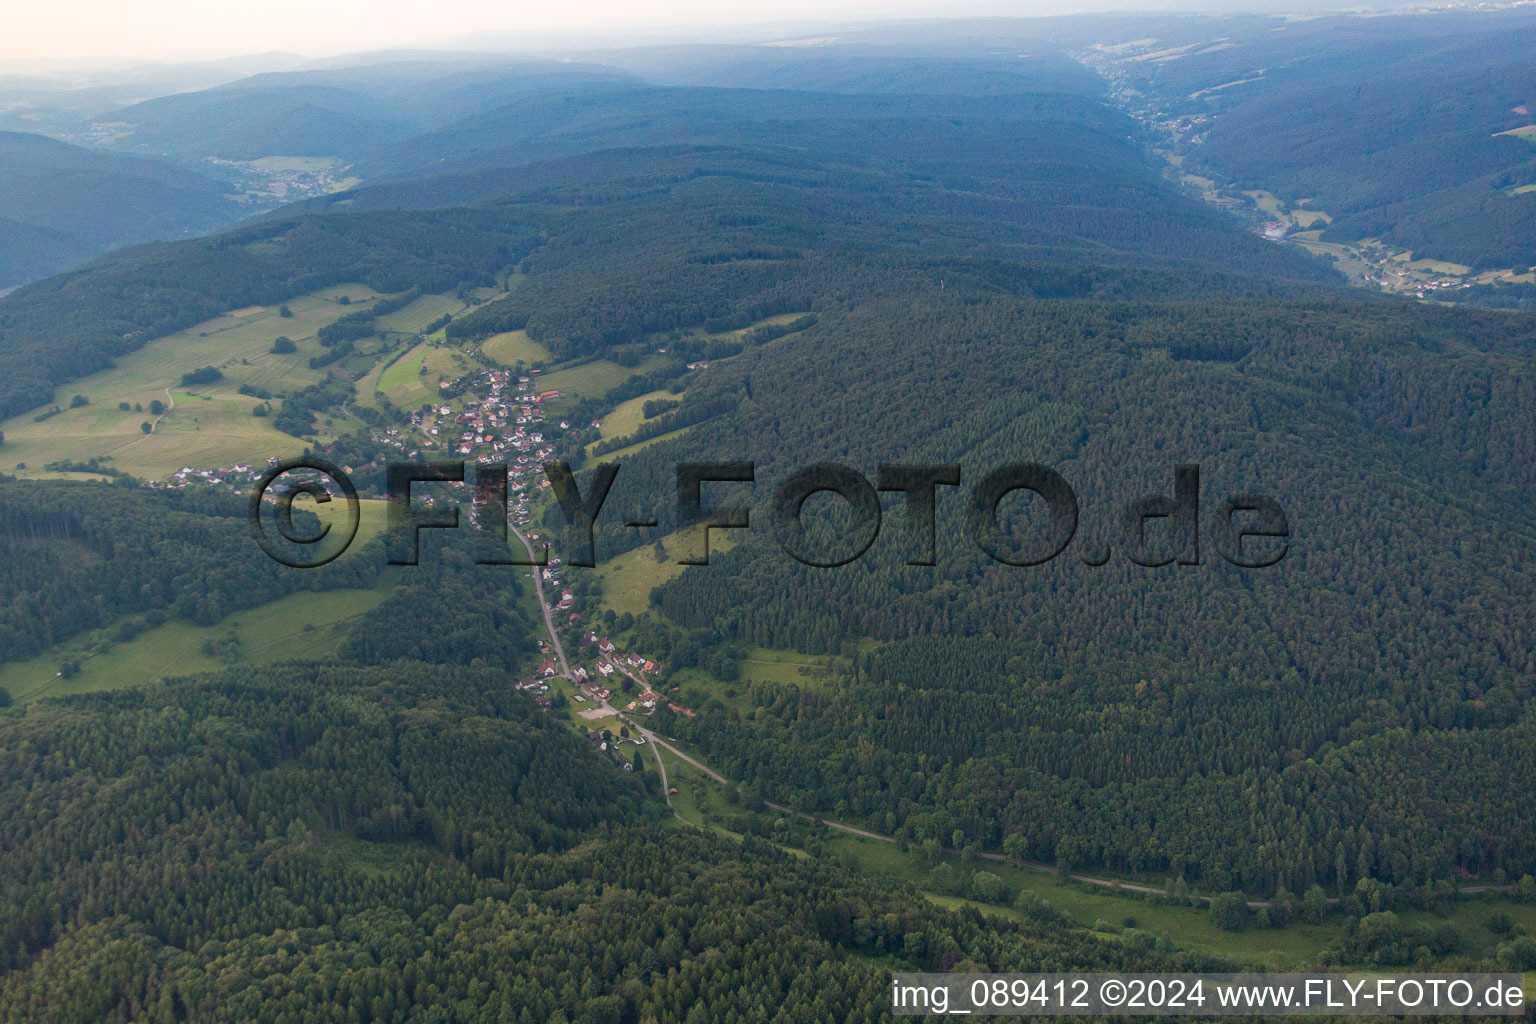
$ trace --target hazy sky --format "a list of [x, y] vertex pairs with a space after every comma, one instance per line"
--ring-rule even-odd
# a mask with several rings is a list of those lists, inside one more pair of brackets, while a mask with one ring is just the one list
[[0, 33], [0, 61], [115, 58], [172, 59], [220, 57], [280, 50], [314, 56], [387, 47], [435, 46], [479, 32], [543, 35], [572, 32], [600, 34], [607, 43], [643, 27], [658, 29], [695, 26], [976, 15], [1037, 15], [1103, 9], [1194, 8], [1209, 4], [1158, 0], [962, 0], [954, 4], [925, 0], [778, 0], [734, 4], [717, 0], [653, 0], [647, 4], [612, 0], [545, 0], [534, 3], [499, 0], [196, 0], [4, 0], [4, 31]]

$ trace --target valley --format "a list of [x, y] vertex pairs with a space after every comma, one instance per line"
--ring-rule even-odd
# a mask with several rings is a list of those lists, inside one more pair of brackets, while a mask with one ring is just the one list
[[[262, 55], [189, 67], [0, 77], [0, 113], [64, 138], [0, 138], [0, 164], [27, 168], [27, 221], [1, 209], [0, 300], [0, 994], [0, 1018], [52, 1024], [539, 1022], [886, 1021], [893, 974], [1026, 972], [1536, 972], [1536, 651], [1527, 622], [1536, 553], [1536, 337], [1529, 76], [1536, 22], [1522, 5], [1451, 5], [1430, 11], [951, 17], [609, 43]], [[348, 501], [313, 501], [314, 467], [253, 488], [280, 461], [306, 455], [339, 467], [360, 496], [352, 544]], [[877, 486], [862, 520], [826, 488], [783, 510], [807, 468], [828, 466]], [[407, 490], [425, 528], [393, 534], [397, 463], [447, 464]], [[586, 545], [566, 513], [610, 471], [617, 466]], [[1032, 486], [978, 493], [980, 481], [1007, 466], [1013, 481], [1069, 480], [1070, 508]], [[103, 201], [164, 214], [138, 234], [109, 232]], [[745, 526], [698, 526], [683, 465], [706, 466], [698, 510]], [[901, 466], [944, 468], [929, 494], [891, 484]], [[1063, 536], [1060, 558], [1024, 557]]]

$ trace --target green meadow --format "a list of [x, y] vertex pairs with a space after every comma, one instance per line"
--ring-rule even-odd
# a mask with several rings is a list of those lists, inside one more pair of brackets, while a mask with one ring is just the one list
[[402, 309], [378, 317], [376, 323], [381, 332], [420, 334], [430, 324], [444, 315], [455, 315], [466, 309], [466, 304], [451, 294], [431, 294], [420, 296]]
[[[602, 605], [620, 615], [627, 611], [637, 615], [650, 609], [649, 596], [653, 588], [679, 575], [687, 567], [677, 561], [686, 553], [699, 554], [702, 542], [695, 530], [667, 535], [660, 540], [666, 555], [658, 562], [653, 543], [633, 549], [615, 557], [600, 560], [595, 570], [602, 588]], [[709, 536], [709, 548], [712, 553], [727, 551], [735, 542], [729, 530], [712, 530]]]
[[603, 440], [630, 435], [646, 421], [643, 410], [645, 402], [663, 399], [677, 399], [672, 393], [664, 390], [656, 390], [626, 401], [617, 406], [601, 420], [600, 433]]
[[550, 361], [552, 356], [544, 346], [528, 337], [526, 331], [519, 330], [495, 335], [481, 344], [481, 352], [488, 358], [504, 366], [511, 367], [519, 363], [529, 366]]
[[601, 458], [606, 461], [627, 458], [654, 445], [678, 438], [698, 424], [692, 424], [636, 443], [604, 454]]
[[[155, 341], [117, 360], [117, 366], [69, 383], [55, 391], [54, 402], [62, 411], [39, 422], [34, 418], [47, 409], [46, 405], [0, 424], [6, 440], [0, 451], [0, 468], [29, 476], [43, 476], [46, 462], [110, 457], [110, 466], [147, 479], [163, 479], [184, 466], [208, 467], [262, 462], [269, 456], [289, 457], [301, 453], [305, 442], [273, 429], [270, 417], [255, 417], [251, 412], [263, 400], [237, 393], [242, 383], [280, 395], [321, 380], [328, 370], [309, 368], [309, 359], [323, 351], [315, 337], [318, 330], [376, 295], [364, 285], [339, 285], [288, 301], [291, 317], [281, 317], [278, 307], [252, 307], [231, 312]], [[206, 366], [219, 368], [224, 378], [209, 385], [180, 387], [181, 375]], [[321, 425], [320, 437], [333, 437], [358, 425], [343, 416]], [[279, 335], [295, 341], [296, 352], [282, 355], [269, 351]], [[73, 395], [84, 395], [90, 404], [71, 409]], [[159, 416], [151, 412], [152, 401], [167, 407]], [[152, 423], [153, 434], [144, 434], [141, 424]], [[343, 295], [353, 300], [346, 306], [338, 301]]]
[[[145, 631], [130, 641], [113, 644], [101, 654], [89, 654], [83, 641], [70, 641], [27, 661], [0, 665], [0, 686], [18, 703], [48, 697], [141, 685], [176, 676], [225, 668], [230, 665], [255, 666], [296, 659], [324, 660], [332, 656], [343, 635], [337, 626], [374, 608], [388, 593], [382, 588], [296, 593], [258, 607], [234, 613], [212, 626], [199, 626], [183, 621], [171, 621]], [[206, 644], [222, 644], [232, 635], [238, 642], [233, 661], [222, 660], [205, 651]], [[59, 674], [63, 659], [73, 657], [79, 662], [79, 673], [67, 680]]]
[[654, 355], [635, 367], [625, 367], [605, 359], [598, 359], [543, 374], [536, 379], [535, 386], [538, 391], [559, 390], [563, 397], [599, 397], [634, 376], [666, 365], [669, 361], [666, 356]]

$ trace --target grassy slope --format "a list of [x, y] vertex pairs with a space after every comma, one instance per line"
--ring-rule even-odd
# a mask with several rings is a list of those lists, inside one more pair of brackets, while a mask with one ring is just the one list
[[[205, 641], [219, 641], [232, 631], [240, 639], [241, 664], [264, 664], [283, 660], [330, 657], [341, 637], [331, 627], [366, 612], [385, 598], [392, 583], [387, 573], [375, 589], [293, 594], [270, 603], [232, 614], [214, 625], [204, 627], [174, 620], [146, 631], [128, 642], [112, 644], [104, 653], [92, 655], [90, 650], [111, 627], [68, 640], [28, 661], [0, 664], [0, 687], [18, 701], [141, 684], [176, 675], [226, 667], [201, 651]], [[359, 557], [366, 542], [383, 532], [387, 524], [387, 503], [380, 500], [362, 500], [357, 534], [345, 558]], [[338, 518], [341, 513], [336, 503], [319, 507], [302, 497], [296, 504], [316, 513], [324, 521]], [[80, 674], [67, 681], [58, 675], [60, 665], [68, 657], [80, 661]]]
[[513, 366], [520, 362], [530, 365], [537, 363], [547, 363], [552, 359], [551, 355], [545, 347], [527, 336], [526, 331], [520, 330], [495, 335], [484, 342], [481, 346], [482, 353], [488, 358], [507, 367]]
[[617, 406], [601, 420], [600, 434], [603, 440], [630, 435], [646, 420], [643, 409], [646, 402], [661, 399], [677, 399], [672, 393], [664, 390], [657, 390], [626, 401]]
[[[637, 615], [649, 609], [649, 596], [652, 589], [680, 574], [687, 567], [677, 562], [683, 551], [700, 551], [697, 539], [690, 536], [687, 540], [680, 534], [671, 534], [661, 539], [667, 556], [664, 561], [657, 562], [652, 545], [633, 549], [616, 557], [600, 560], [596, 570], [603, 592], [603, 606], [621, 614], [627, 611]], [[708, 541], [711, 553], [727, 551], [735, 542], [730, 530], [712, 530]]]
[[210, 627], [173, 620], [82, 661], [79, 674], [67, 681], [57, 674], [64, 653], [78, 648], [75, 643], [65, 644], [28, 661], [0, 666], [0, 684], [17, 702], [148, 683], [170, 677], [225, 668], [226, 664], [202, 652], [204, 642], [220, 640], [231, 632], [240, 639], [239, 666], [252, 666], [296, 659], [326, 660], [333, 654], [342, 637], [334, 627], [375, 607], [388, 593], [384, 588], [293, 594], [257, 608], [234, 613]]
[[599, 359], [544, 374], [537, 379], [536, 386], [539, 391], [559, 390], [563, 397], [600, 397], [611, 389], [627, 381], [632, 375], [644, 373], [665, 365], [669, 362], [668, 357], [654, 355], [637, 366], [626, 367], [607, 360]]
[[[42, 422], [32, 421], [38, 409], [0, 424], [6, 440], [0, 451], [0, 465], [9, 470], [18, 463], [27, 463], [26, 475], [41, 475], [44, 463], [64, 459], [79, 461], [109, 454], [115, 467], [148, 479], [162, 479], [183, 466], [228, 466], [241, 461], [258, 464], [270, 455], [295, 456], [305, 447], [302, 441], [273, 429], [270, 419], [250, 415], [260, 400], [237, 394], [241, 383], [283, 394], [318, 381], [327, 371], [309, 369], [308, 360], [322, 351], [314, 334], [375, 294], [361, 284], [337, 286], [289, 301], [293, 317], [281, 318], [276, 307], [254, 307], [234, 312], [158, 340], [118, 360], [116, 367], [67, 384], [56, 391], [55, 402], [65, 411]], [[184, 389], [177, 385], [183, 373], [211, 364], [226, 376], [215, 384]], [[151, 401], [171, 402], [175, 403], [156, 426], [154, 435], [143, 435], [140, 424], [157, 419], [149, 411]], [[297, 352], [281, 356], [270, 353], [273, 340], [281, 334], [297, 342]], [[332, 435], [357, 426], [350, 420], [334, 421], [326, 433]], [[67, 408], [72, 394], [84, 394], [92, 404], [76, 409]], [[118, 402], [141, 406], [141, 411], [120, 411]], [[353, 301], [349, 307], [335, 301], [344, 294]]]

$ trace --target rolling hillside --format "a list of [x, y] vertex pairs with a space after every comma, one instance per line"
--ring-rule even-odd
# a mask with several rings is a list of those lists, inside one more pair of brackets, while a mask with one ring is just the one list
[[175, 238], [205, 232], [235, 219], [238, 209], [215, 180], [158, 161], [108, 154], [76, 147], [38, 135], [0, 131], [0, 178], [6, 183], [0, 197], [0, 288], [11, 287], [86, 261], [110, 248], [155, 239]]

